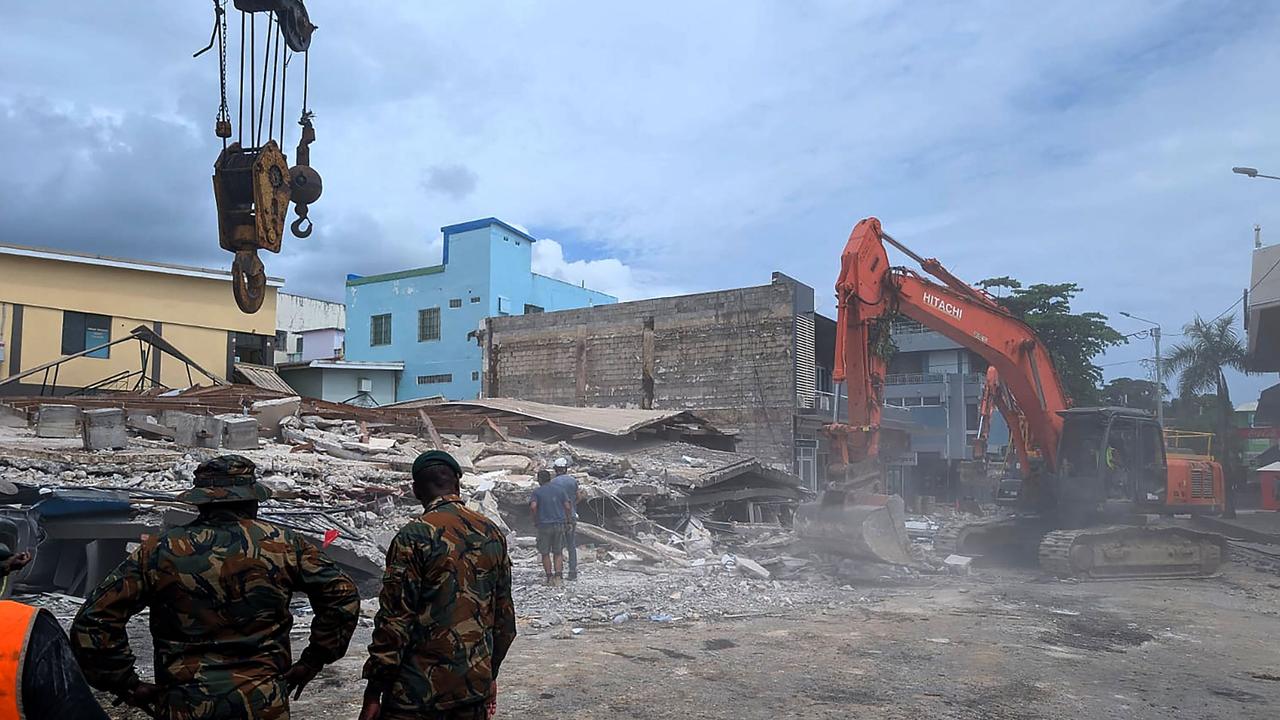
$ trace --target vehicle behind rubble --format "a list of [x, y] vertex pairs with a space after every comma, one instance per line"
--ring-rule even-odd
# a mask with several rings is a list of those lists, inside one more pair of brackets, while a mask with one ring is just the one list
[[[877, 485], [882, 381], [887, 365], [884, 350], [892, 316], [899, 312], [971, 350], [990, 362], [984, 394], [1006, 419], [1023, 477], [1001, 483], [998, 499], [1011, 514], [950, 527], [935, 538], [935, 553], [974, 556], [1032, 556], [1051, 574], [1091, 579], [1127, 577], [1157, 578], [1206, 576], [1216, 573], [1228, 556], [1226, 538], [1176, 525], [1173, 514], [1218, 512], [1225, 494], [1222, 466], [1206, 457], [1167, 453], [1163, 429], [1149, 412], [1125, 408], [1072, 408], [1049, 353], [1034, 330], [985, 293], [956, 278], [935, 259], [923, 259], [888, 236], [875, 218], [866, 218], [855, 227], [842, 256], [839, 282], [835, 380], [849, 382], [848, 424], [831, 423], [826, 432], [844, 475], [815, 503], [800, 507], [795, 524], [800, 535], [818, 546], [850, 556], [900, 564], [893, 537], [906, 537], [899, 500], [868, 500], [854, 490]], [[904, 251], [942, 284], [889, 264], [885, 241]]]

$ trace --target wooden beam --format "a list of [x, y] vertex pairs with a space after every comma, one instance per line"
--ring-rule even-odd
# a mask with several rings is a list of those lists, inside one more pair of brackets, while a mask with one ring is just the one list
[[423, 409], [418, 409], [418, 415], [427, 431], [430, 439], [434, 448], [439, 449], [443, 449], [444, 445], [443, 441], [430, 417]]

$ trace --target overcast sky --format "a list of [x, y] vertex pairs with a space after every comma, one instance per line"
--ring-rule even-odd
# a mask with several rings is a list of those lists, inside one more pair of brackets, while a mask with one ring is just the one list
[[[293, 292], [341, 300], [344, 277], [439, 263], [440, 226], [494, 214], [537, 235], [537, 269], [629, 298], [766, 283], [776, 269], [817, 287], [821, 307], [829, 313], [840, 248], [858, 218], [878, 214], [891, 234], [970, 280], [1007, 274], [1029, 282], [1076, 282], [1086, 289], [1076, 307], [1105, 312], [1123, 332], [1143, 327], [1117, 314], [1122, 309], [1163, 323], [1168, 338], [1197, 312], [1212, 318], [1233, 303], [1248, 283], [1253, 224], [1280, 242], [1280, 183], [1231, 175], [1233, 164], [1279, 171], [1280, 3], [1243, 0], [1188, 2], [646, 2], [310, 2], [315, 23], [310, 94], [319, 136], [311, 154], [326, 191], [311, 213], [318, 229], [308, 241], [286, 235], [283, 254], [263, 259]], [[190, 56], [207, 41], [213, 13], [206, 0], [72, 0], [62, 3], [5, 2], [0, 15], [0, 241], [222, 267], [231, 257], [218, 249], [209, 174], [219, 146], [211, 131], [217, 104], [216, 58]], [[1107, 354], [1108, 376], [1144, 375], [1145, 339]], [[1236, 400], [1249, 399], [1273, 377], [1235, 380]]]

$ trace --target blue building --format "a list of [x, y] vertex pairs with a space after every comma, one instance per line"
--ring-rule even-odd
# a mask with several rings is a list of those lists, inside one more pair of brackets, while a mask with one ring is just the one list
[[346, 358], [353, 361], [404, 362], [404, 373], [397, 392], [397, 401], [440, 395], [450, 399], [470, 399], [480, 396], [483, 353], [474, 335], [485, 317], [571, 309], [617, 302], [613, 296], [532, 272], [532, 247], [536, 239], [519, 229], [493, 217], [444, 227], [443, 261], [440, 265], [371, 276], [349, 275], [346, 284], [347, 331]]

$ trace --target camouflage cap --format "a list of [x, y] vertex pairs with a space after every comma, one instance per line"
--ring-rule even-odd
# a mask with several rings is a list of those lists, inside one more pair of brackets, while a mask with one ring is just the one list
[[195, 469], [194, 487], [180, 494], [177, 500], [194, 505], [247, 501], [265, 501], [271, 497], [270, 490], [256, 481], [256, 465], [245, 457], [238, 455], [223, 455], [204, 462]]

